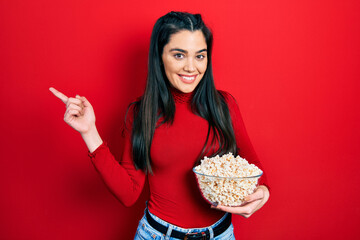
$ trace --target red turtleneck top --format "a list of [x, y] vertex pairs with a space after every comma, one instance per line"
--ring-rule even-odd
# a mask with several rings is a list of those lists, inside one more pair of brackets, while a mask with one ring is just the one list
[[[149, 211], [167, 222], [185, 228], [197, 228], [211, 225], [220, 219], [225, 213], [210, 208], [209, 203], [204, 200], [197, 186], [196, 178], [192, 170], [204, 146], [208, 130], [208, 124], [206, 120], [194, 114], [190, 109], [191, 93], [185, 94], [173, 89], [172, 90], [176, 108], [173, 125], [163, 124], [156, 128], [152, 141], [151, 152], [153, 175], [147, 174], [150, 188], [150, 198], [148, 202]], [[89, 154], [93, 164], [113, 193], [125, 206], [131, 206], [138, 198], [144, 186], [146, 175], [143, 171], [135, 169], [132, 159], [131, 146], [131, 133], [125, 131], [125, 147], [121, 162], [116, 161], [105, 143], [98, 147], [94, 152]], [[231, 95], [223, 91], [219, 91], [224, 97], [228, 105], [238, 148], [238, 154], [263, 170], [248, 137], [239, 109], [235, 100]], [[258, 183], [267, 185], [264, 173]], [[133, 121], [130, 119], [126, 124], [131, 127]], [[130, 111], [128, 116], [133, 116]]]

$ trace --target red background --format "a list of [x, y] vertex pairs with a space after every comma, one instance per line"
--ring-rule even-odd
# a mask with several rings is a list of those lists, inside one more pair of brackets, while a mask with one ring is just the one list
[[85, 95], [93, 105], [96, 112], [98, 129], [117, 157], [121, 154], [120, 128], [127, 105], [135, 97], [141, 95], [145, 84], [147, 57], [150, 34], [156, 19], [170, 10], [201, 12], [214, 33], [214, 71], [217, 87], [232, 93], [238, 101], [250, 136], [267, 172], [272, 189], [270, 201], [265, 207], [248, 219], [237, 217], [233, 220], [237, 239], [355, 239], [360, 235], [359, 180], [360, 115], [359, 110], [360, 78], [360, 3], [356, 0], [313, 0], [291, 1], [284, 0], [228, 1], [185, 0], [174, 3], [165, 0], [124, 2], [111, 0], [100, 1], [72, 0], [54, 1], [42, 0], [4, 1], [0, 2], [0, 101], [1, 107], [0, 228], [0, 239], [131, 239], [145, 207], [146, 189], [135, 206], [126, 209], [109, 193], [87, 157], [87, 149], [80, 136], [63, 122], [64, 105], [47, 90], [52, 86], [71, 96], [76, 94]]

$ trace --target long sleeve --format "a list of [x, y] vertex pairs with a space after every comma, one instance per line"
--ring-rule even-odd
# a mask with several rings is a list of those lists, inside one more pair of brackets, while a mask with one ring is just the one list
[[238, 106], [236, 101], [233, 96], [226, 92], [220, 91], [221, 95], [224, 96], [226, 102], [227, 102], [230, 113], [231, 118], [237, 145], [238, 155], [246, 159], [250, 163], [254, 164], [262, 170], [263, 174], [259, 180], [259, 185], [265, 185], [270, 190], [268, 183], [266, 174], [264, 169], [260, 161], [257, 156], [246, 130], [245, 125]]
[[[142, 170], [137, 170], [134, 165], [132, 159], [131, 142], [130, 135], [129, 131], [125, 129], [124, 131], [125, 143], [124, 150], [121, 161], [119, 162], [116, 160], [105, 142], [101, 145], [93, 152], [88, 154], [91, 160], [96, 169], [99, 173], [110, 190], [117, 198], [122, 204], [126, 206], [130, 206], [134, 204], [139, 197], [141, 193], [145, 183], [146, 175]], [[131, 125], [130, 123], [126, 125]]]

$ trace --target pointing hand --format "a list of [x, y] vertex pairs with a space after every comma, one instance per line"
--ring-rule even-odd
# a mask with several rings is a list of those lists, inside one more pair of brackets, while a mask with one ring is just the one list
[[68, 97], [62, 93], [52, 87], [48, 89], [66, 105], [66, 109], [64, 117], [64, 121], [74, 129], [80, 133], [83, 134], [87, 133], [91, 128], [95, 127], [95, 116], [93, 108], [89, 101], [85, 97], [81, 97], [77, 94], [75, 98]]

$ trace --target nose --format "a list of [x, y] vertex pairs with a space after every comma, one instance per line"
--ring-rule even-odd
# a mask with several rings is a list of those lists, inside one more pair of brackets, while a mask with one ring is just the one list
[[195, 64], [192, 58], [188, 58], [185, 64], [184, 69], [185, 71], [190, 72], [194, 72], [196, 70], [195, 65]]

